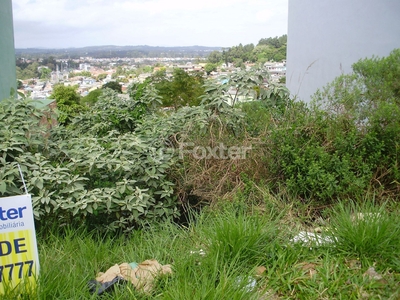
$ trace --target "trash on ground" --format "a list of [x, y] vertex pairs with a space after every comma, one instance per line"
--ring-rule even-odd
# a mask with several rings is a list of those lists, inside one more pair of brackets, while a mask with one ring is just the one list
[[267, 270], [265, 266], [258, 266], [255, 270], [255, 275], [257, 278], [262, 276], [265, 272]]
[[383, 279], [382, 275], [381, 275], [375, 271], [374, 267], [370, 267], [363, 275], [364, 277], [368, 277], [371, 280], [379, 280]]
[[257, 282], [258, 281], [254, 278], [250, 277], [245, 277], [240, 276], [236, 278], [236, 283], [241, 286], [242, 284], [244, 289], [248, 292], [252, 292], [256, 286]]
[[333, 243], [335, 241], [333, 237], [329, 236], [323, 236], [322, 234], [311, 232], [302, 231], [297, 234], [297, 235], [293, 237], [290, 241], [294, 243], [301, 243], [305, 245], [309, 245], [311, 244], [315, 246], [322, 246], [324, 245]]
[[190, 251], [190, 254], [197, 254], [201, 256], [205, 256], [206, 254], [206, 252], [202, 249], [200, 249], [196, 251]]
[[99, 296], [105, 292], [111, 291], [116, 284], [126, 283], [128, 281], [132, 283], [136, 289], [145, 292], [150, 292], [153, 287], [153, 282], [156, 277], [163, 274], [171, 274], [172, 272], [171, 265], [161, 265], [157, 260], [151, 259], [153, 260], [146, 260], [139, 264], [135, 263], [128, 263], [116, 264], [103, 273], [102, 272], [97, 275], [96, 280], [91, 280], [89, 283], [89, 289], [91, 293], [97, 293]]
[[112, 291], [114, 289], [115, 285], [124, 284], [128, 282], [122, 277], [118, 276], [113, 279], [112, 280], [107, 282], [101, 283], [96, 280], [90, 280], [88, 284], [90, 293], [92, 294], [97, 293], [98, 295], [102, 295], [103, 293]]

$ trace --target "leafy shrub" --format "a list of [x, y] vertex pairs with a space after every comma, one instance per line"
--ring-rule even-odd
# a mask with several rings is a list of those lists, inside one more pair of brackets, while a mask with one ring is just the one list
[[167, 171], [173, 163], [170, 155], [161, 153], [150, 142], [148, 143], [132, 133], [121, 134], [115, 131], [110, 131], [104, 136], [83, 135], [83, 129], [59, 127], [46, 134], [39, 130], [39, 117], [43, 112], [35, 110], [30, 101], [3, 101], [0, 106], [2, 110], [1, 118], [2, 134], [1, 144], [2, 154], [1, 183], [0, 188], [3, 195], [12, 195], [21, 192], [21, 182], [16, 164], [20, 164], [25, 176], [28, 190], [33, 196], [34, 213], [40, 225], [49, 226], [56, 224], [84, 224], [88, 227], [98, 227], [109, 230], [128, 229], [137, 226], [143, 226], [155, 220], [174, 218], [178, 216], [177, 203], [173, 193], [173, 185], [166, 177]]
[[355, 127], [359, 135], [359, 141], [354, 144], [360, 149], [360, 156], [374, 175], [370, 179], [375, 189], [396, 194], [399, 190], [399, 178], [398, 165], [400, 133], [400, 97], [398, 80], [400, 72], [400, 49], [395, 49], [388, 57], [363, 59], [353, 65], [353, 74], [340, 76], [322, 90], [317, 92], [314, 97], [314, 105], [328, 112], [330, 116], [335, 119], [339, 118], [346, 121], [347, 126]]
[[0, 101], [0, 143], [1, 154], [0, 159], [1, 165], [0, 174], [0, 193], [7, 195], [11, 195], [21, 192], [20, 187], [16, 182], [20, 177], [18, 170], [16, 159], [21, 155], [26, 153], [46, 151], [47, 140], [46, 133], [47, 129], [46, 126], [40, 126], [41, 122], [42, 113], [38, 112], [33, 101], [27, 100], [15, 100], [14, 98]]
[[[66, 218], [76, 219], [76, 215], [82, 215], [80, 219], [87, 220], [88, 225], [105, 225], [115, 228], [130, 228], [138, 225], [142, 226], [154, 220], [161, 220], [167, 218], [173, 218], [178, 216], [172, 184], [166, 177], [166, 172], [173, 162], [168, 153], [162, 155], [154, 148], [133, 134], [119, 135], [111, 131], [106, 137], [98, 138], [84, 137], [65, 139], [53, 145], [55, 153], [59, 153], [57, 165], [65, 165], [70, 172], [70, 183], [63, 187], [58, 185], [58, 197], [52, 197], [55, 202], [52, 209], [52, 215], [65, 214]], [[45, 214], [46, 207], [41, 207], [40, 213]]]
[[81, 98], [77, 91], [78, 86], [65, 86], [62, 84], [58, 84], [53, 87], [53, 91], [50, 97], [51, 98], [56, 100], [58, 113], [58, 119], [57, 117], [58, 122], [64, 124], [68, 124], [74, 116], [78, 115], [82, 111], [86, 109], [81, 103]]
[[279, 128], [271, 132], [270, 139], [270, 146], [272, 151], [271, 170], [283, 180], [291, 193], [307, 199], [311, 198], [328, 202], [337, 197], [342, 197], [348, 195], [357, 195], [367, 189], [372, 172], [362, 155], [364, 151], [359, 144], [360, 134], [355, 126], [349, 126], [340, 119], [328, 118], [323, 111], [316, 111], [312, 112], [297, 106], [297, 111], [292, 110], [285, 121], [281, 123]]
[[330, 203], [337, 198], [359, 196], [370, 190], [383, 194], [398, 195], [399, 184], [398, 160], [400, 133], [400, 110], [396, 79], [400, 62], [398, 58], [400, 53], [397, 49], [387, 58], [362, 60], [353, 65], [354, 73], [340, 76], [314, 95], [313, 103], [308, 107], [298, 103], [292, 105], [278, 118], [270, 112], [270, 117], [273, 121], [265, 122], [271, 127], [264, 135], [269, 155], [265, 158], [266, 166], [273, 175], [271, 182], [274, 186], [282, 186], [282, 181], [291, 194], [302, 198]]
[[70, 127], [74, 131], [86, 134], [90, 134], [96, 136], [105, 136], [110, 131], [115, 130], [122, 134], [129, 132], [133, 132], [139, 121], [147, 111], [146, 105], [142, 102], [129, 99], [124, 100], [118, 96], [117, 92], [109, 89], [105, 89], [96, 102], [88, 111], [81, 114], [72, 120]]

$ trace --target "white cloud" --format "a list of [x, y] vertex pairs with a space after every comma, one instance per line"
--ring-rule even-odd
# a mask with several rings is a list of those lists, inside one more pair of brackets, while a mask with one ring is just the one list
[[136, 45], [140, 44], [159, 45], [184, 45], [231, 46], [239, 44], [255, 43], [262, 38], [279, 35], [286, 33], [287, 23], [287, 0], [205, 0], [199, 1], [177, 0], [79, 0], [13, 0], [15, 41], [17, 47], [32, 47], [36, 46], [55, 47], [78, 46], [101, 44]]
[[256, 13], [256, 20], [262, 23], [267, 22], [270, 20], [273, 15], [273, 13], [270, 9], [267, 9], [260, 11]]

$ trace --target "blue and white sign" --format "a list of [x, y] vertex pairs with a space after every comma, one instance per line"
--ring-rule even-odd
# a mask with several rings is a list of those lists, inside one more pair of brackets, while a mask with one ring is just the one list
[[31, 199], [31, 195], [26, 194], [24, 195], [0, 198], [0, 294], [3, 294], [6, 289], [13, 288], [17, 286], [21, 283], [35, 286], [37, 277], [39, 272], [39, 263], [32, 205]]

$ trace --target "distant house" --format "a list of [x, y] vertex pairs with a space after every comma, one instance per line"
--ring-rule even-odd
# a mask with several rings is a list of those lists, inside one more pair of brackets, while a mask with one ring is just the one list
[[267, 62], [263, 65], [267, 68], [268, 72], [272, 75], [279, 76], [285, 76], [286, 74], [286, 63], [282, 62]]
[[85, 71], [89, 71], [91, 68], [90, 64], [84, 63], [80, 63], [79, 66], [79, 70]]

